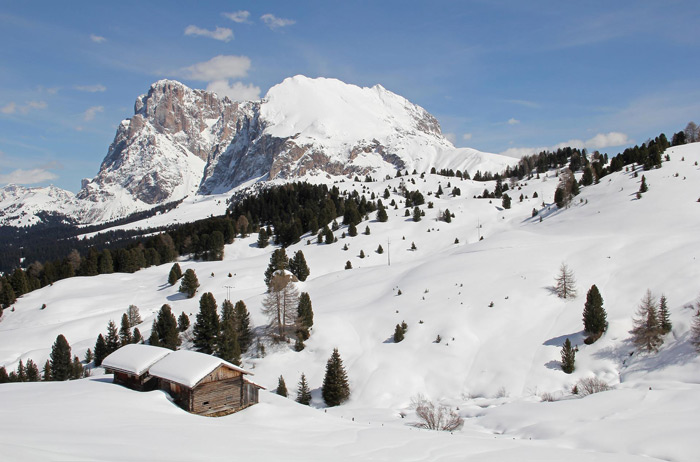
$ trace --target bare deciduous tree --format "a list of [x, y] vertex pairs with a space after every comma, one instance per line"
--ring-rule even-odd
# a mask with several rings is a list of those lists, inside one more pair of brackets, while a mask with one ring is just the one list
[[463, 424], [463, 420], [457, 412], [443, 405], [436, 405], [422, 394], [418, 394], [411, 398], [411, 404], [420, 420], [417, 426], [433, 430], [448, 431], [452, 431], [457, 429]]
[[647, 352], [656, 352], [663, 343], [662, 330], [657, 312], [658, 307], [656, 299], [648, 289], [637, 310], [634, 320], [634, 327], [630, 332], [632, 335], [632, 342], [640, 349]]
[[564, 262], [562, 263], [558, 275], [555, 279], [556, 281], [555, 292], [558, 297], [566, 299], [567, 298], [576, 298], [576, 282], [573, 273]]
[[698, 353], [700, 353], [700, 299], [696, 305], [697, 310], [692, 320], [691, 329], [691, 340], [690, 338], [691, 343], [695, 348]]
[[129, 327], [134, 327], [142, 322], [140, 315], [138, 306], [132, 304], [128, 307], [127, 314], [128, 321]]
[[269, 329], [274, 332], [282, 339], [286, 338], [286, 333], [294, 327], [296, 323], [297, 309], [299, 293], [294, 284], [296, 278], [293, 275], [287, 274], [283, 271], [276, 271], [270, 281], [268, 293], [263, 301], [263, 307], [262, 312], [270, 318]]
[[693, 121], [689, 122], [684, 130], [684, 133], [686, 138], [686, 142], [690, 143], [691, 142], [695, 142], [699, 140], [700, 131], [698, 126]]

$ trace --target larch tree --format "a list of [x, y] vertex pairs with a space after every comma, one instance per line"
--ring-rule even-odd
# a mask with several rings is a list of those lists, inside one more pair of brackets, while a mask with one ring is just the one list
[[50, 354], [51, 374], [51, 379], [55, 381], [64, 381], [69, 379], [71, 374], [71, 348], [66, 339], [63, 335], [59, 335], [52, 347], [52, 350]]
[[555, 288], [555, 292], [559, 298], [576, 298], [576, 283], [573, 272], [565, 263], [562, 263], [560, 267], [559, 273], [555, 279], [556, 283]]
[[202, 295], [199, 301], [200, 309], [193, 327], [194, 340], [193, 343], [198, 351], [208, 354], [213, 354], [216, 350], [216, 345], [220, 330], [220, 322], [217, 310], [216, 300], [211, 292], [207, 292]]
[[341, 404], [349, 398], [350, 394], [350, 390], [347, 375], [337, 348], [335, 348], [327, 363], [322, 388], [322, 396], [325, 403], [329, 406], [336, 406]]
[[304, 373], [302, 373], [298, 386], [296, 402], [305, 405], [310, 405], [312, 399], [308, 384]]
[[657, 352], [663, 341], [662, 335], [663, 335], [658, 315], [657, 306], [657, 302], [650, 290], [647, 290], [637, 310], [634, 320], [634, 327], [630, 332], [632, 335], [632, 342], [641, 350], [647, 352]]
[[593, 343], [607, 330], [608, 324], [606, 319], [607, 315], [603, 307], [603, 299], [596, 285], [592, 285], [587, 294], [586, 301], [584, 306], [583, 317], [584, 330], [589, 336], [586, 340], [587, 345]]
[[693, 317], [691, 322], [690, 341], [694, 348], [695, 348], [696, 352], [700, 353], [700, 302], [698, 302], [696, 311]]
[[273, 332], [281, 339], [285, 339], [289, 329], [295, 325], [296, 321], [296, 312], [299, 298], [299, 294], [293, 281], [291, 276], [282, 272], [278, 272], [272, 278], [268, 287], [269, 292], [263, 301], [263, 307], [262, 311], [270, 320], [269, 328]]
[[140, 316], [139, 308], [133, 304], [128, 307], [127, 312], [128, 321], [129, 327], [133, 327], [137, 325], [142, 323], [142, 320]]

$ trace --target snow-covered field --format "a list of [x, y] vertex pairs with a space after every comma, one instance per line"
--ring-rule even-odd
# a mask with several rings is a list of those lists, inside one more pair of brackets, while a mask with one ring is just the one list
[[[493, 185], [431, 175], [416, 175], [372, 183], [340, 182], [338, 188], [378, 194], [405, 181], [409, 190], [420, 189], [434, 206], [418, 224], [404, 216], [404, 208], [390, 209], [388, 223], [362, 222], [358, 237], [339, 238], [335, 245], [318, 245], [313, 235], [286, 250], [289, 256], [302, 249], [312, 274], [298, 289], [310, 293], [316, 321], [305, 350], [295, 353], [290, 345], [268, 345], [264, 359], [247, 353], [243, 366], [255, 374], [253, 380], [273, 391], [281, 374], [293, 395], [302, 371], [312, 387], [312, 409], [262, 391], [261, 404], [224, 418], [206, 418], [187, 414], [169, 402], [162, 392], [137, 393], [114, 385], [98, 369], [92, 378], [66, 383], [9, 384], [0, 386], [0, 443], [10, 460], [218, 460], [241, 456], [251, 460], [444, 460], [507, 461], [662, 460], [687, 461], [696, 459], [700, 389], [700, 359], [688, 343], [690, 321], [700, 289], [700, 166], [700, 143], [669, 149], [670, 161], [657, 171], [615, 173], [584, 189], [566, 211], [550, 205], [557, 182], [553, 175], [526, 181], [508, 193], [513, 199], [511, 210], [503, 210], [500, 202], [472, 198]], [[139, 328], [147, 338], [154, 315], [163, 303], [170, 303], [175, 314], [197, 314], [199, 296], [187, 299], [166, 283], [171, 264], [131, 273], [67, 279], [23, 297], [0, 321], [0, 363], [12, 371], [20, 358], [43, 364], [57, 335], [63, 333], [80, 358], [111, 319], [117, 322], [130, 304], [139, 305], [144, 322]], [[230, 288], [232, 301], [244, 300], [257, 327], [267, 322], [259, 310], [265, 290], [263, 275], [273, 248], [257, 249], [254, 235], [228, 245], [223, 262], [181, 262], [182, 269], [194, 268], [201, 284], [198, 294], [211, 291], [220, 305]], [[634, 355], [628, 333], [636, 307], [647, 289], [668, 299], [674, 327], [657, 355]], [[409, 402], [418, 393], [457, 409], [465, 419], [464, 427], [452, 434], [419, 430]], [[326, 361], [334, 347], [338, 348], [350, 378], [351, 399], [340, 407], [324, 410], [320, 392]], [[592, 346], [584, 345], [581, 318], [586, 293], [593, 283], [601, 290], [610, 325], [606, 334]], [[558, 298], [550, 291], [562, 261], [575, 272], [579, 296], [571, 301]], [[572, 397], [569, 391], [578, 378], [597, 376], [614, 389], [584, 398]], [[579, 346], [574, 374], [563, 374], [559, 364], [561, 347], [566, 337]], [[391, 342], [395, 324], [404, 321], [409, 325], [404, 342]], [[447, 207], [456, 216], [450, 224], [435, 219]], [[636, 200], [642, 173], [650, 190]], [[439, 199], [426, 194], [439, 186], [447, 193]], [[453, 186], [461, 188], [461, 197], [448, 196]], [[555, 402], [541, 401], [545, 392], [557, 397]], [[348, 259], [354, 269], [343, 270]], [[385, 254], [374, 252], [381, 243]], [[531, 219], [533, 207], [541, 212]]]

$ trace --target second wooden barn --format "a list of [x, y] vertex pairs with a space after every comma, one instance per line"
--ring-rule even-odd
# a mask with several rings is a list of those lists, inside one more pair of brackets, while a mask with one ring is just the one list
[[263, 388], [247, 380], [245, 376], [251, 373], [231, 363], [210, 355], [186, 350], [179, 350], [171, 353], [154, 364], [149, 371], [150, 375], [159, 379], [160, 388], [169, 393], [180, 407], [192, 413], [203, 415], [223, 415], [235, 412], [241, 409], [258, 402], [258, 389]]

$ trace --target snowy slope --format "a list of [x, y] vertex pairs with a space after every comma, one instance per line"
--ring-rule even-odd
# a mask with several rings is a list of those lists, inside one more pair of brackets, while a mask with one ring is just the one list
[[[262, 405], [217, 421], [182, 414], [161, 396], [103, 388], [99, 378], [72, 383], [0, 386], [1, 402], [20, 402], [35, 386], [48, 391], [37, 403], [78, 392], [87, 402], [71, 423], [91, 435], [110, 426], [109, 419], [93, 410], [106, 394], [119, 394], [145, 422], [157, 422], [175, 413], [169, 431], [190, 433], [196, 446], [180, 452], [161, 442], [160, 425], [146, 432], [137, 447], [185, 458], [202, 449], [215, 458], [224, 457], [210, 444], [220, 432], [243, 428], [243, 452], [253, 455], [259, 434], [274, 433], [279, 439], [266, 440], [265, 451], [301, 460], [301, 447], [313, 446], [311, 460], [325, 460], [331, 452], [361, 459], [470, 460], [636, 460], [642, 457], [676, 461], [693, 460], [700, 398], [700, 360], [688, 343], [692, 305], [700, 293], [698, 188], [700, 181], [700, 143], [671, 148], [661, 170], [611, 173], [598, 184], [584, 188], [568, 210], [550, 206], [557, 181], [553, 174], [523, 182], [507, 193], [513, 198], [512, 210], [502, 210], [500, 202], [472, 198], [495, 185], [430, 175], [413, 175], [370, 183], [343, 181], [338, 188], [378, 194], [405, 182], [409, 190], [420, 189], [434, 206], [418, 224], [405, 217], [400, 196], [391, 194], [400, 207], [389, 211], [389, 222], [364, 221], [357, 229], [371, 228], [371, 234], [342, 238], [343, 227], [336, 233], [339, 243], [319, 246], [311, 235], [287, 250], [288, 256], [302, 249], [312, 274], [299, 288], [312, 296], [315, 325], [305, 350], [297, 353], [288, 345], [267, 345], [267, 356], [258, 358], [254, 350], [245, 356], [243, 367], [255, 373], [256, 382], [273, 390], [281, 373], [291, 392], [303, 371], [311, 385], [314, 407], [322, 406], [320, 391], [325, 363], [334, 347], [338, 347], [350, 377], [352, 395], [348, 403], [323, 413], [264, 396]], [[0, 321], [0, 363], [14, 369], [20, 357], [43, 364], [57, 335], [63, 333], [81, 358], [110, 319], [118, 320], [131, 302], [139, 306], [144, 322], [139, 328], [146, 338], [154, 315], [164, 302], [195, 319], [199, 298], [186, 299], [166, 283], [170, 264], [131, 273], [64, 280], [25, 296]], [[202, 285], [198, 293], [211, 291], [221, 304], [230, 285], [232, 300], [244, 300], [257, 327], [267, 322], [260, 310], [265, 291], [263, 275], [273, 248], [257, 249], [253, 235], [228, 245], [223, 262], [181, 262], [182, 269], [194, 268]], [[628, 334], [636, 307], [647, 289], [667, 296], [674, 328], [657, 355], [634, 355]], [[417, 392], [459, 408], [466, 426], [454, 435], [419, 432], [407, 425], [416, 421], [408, 405]], [[43, 410], [8, 434], [7, 423], [0, 433], [4, 445], [19, 434], [38, 449], [16, 448], [18, 454], [33, 458], [63, 450], [76, 457], [93, 452], [45, 440], [50, 429]], [[581, 314], [586, 292], [593, 283], [601, 290], [610, 323], [608, 332], [592, 346], [583, 345]], [[558, 299], [550, 290], [562, 261], [574, 270], [580, 295], [572, 300]], [[568, 391], [578, 378], [597, 376], [616, 390], [582, 399], [571, 398]], [[559, 352], [566, 337], [579, 346], [574, 374], [566, 375], [559, 369]], [[406, 339], [397, 345], [390, 341], [396, 323], [407, 322]], [[206, 422], [212, 435], [206, 437], [187, 422]], [[446, 207], [456, 216], [450, 224], [435, 219]], [[636, 200], [642, 173], [650, 190]], [[540, 402], [544, 391], [562, 399], [556, 403]], [[22, 410], [14, 405], [1, 405], [13, 417]], [[448, 196], [453, 186], [460, 186], [462, 196]], [[433, 193], [440, 185], [446, 194], [437, 200]], [[344, 270], [345, 261], [351, 261], [353, 270]], [[55, 413], [70, 408], [56, 404]], [[381, 243], [385, 254], [374, 252]]]

